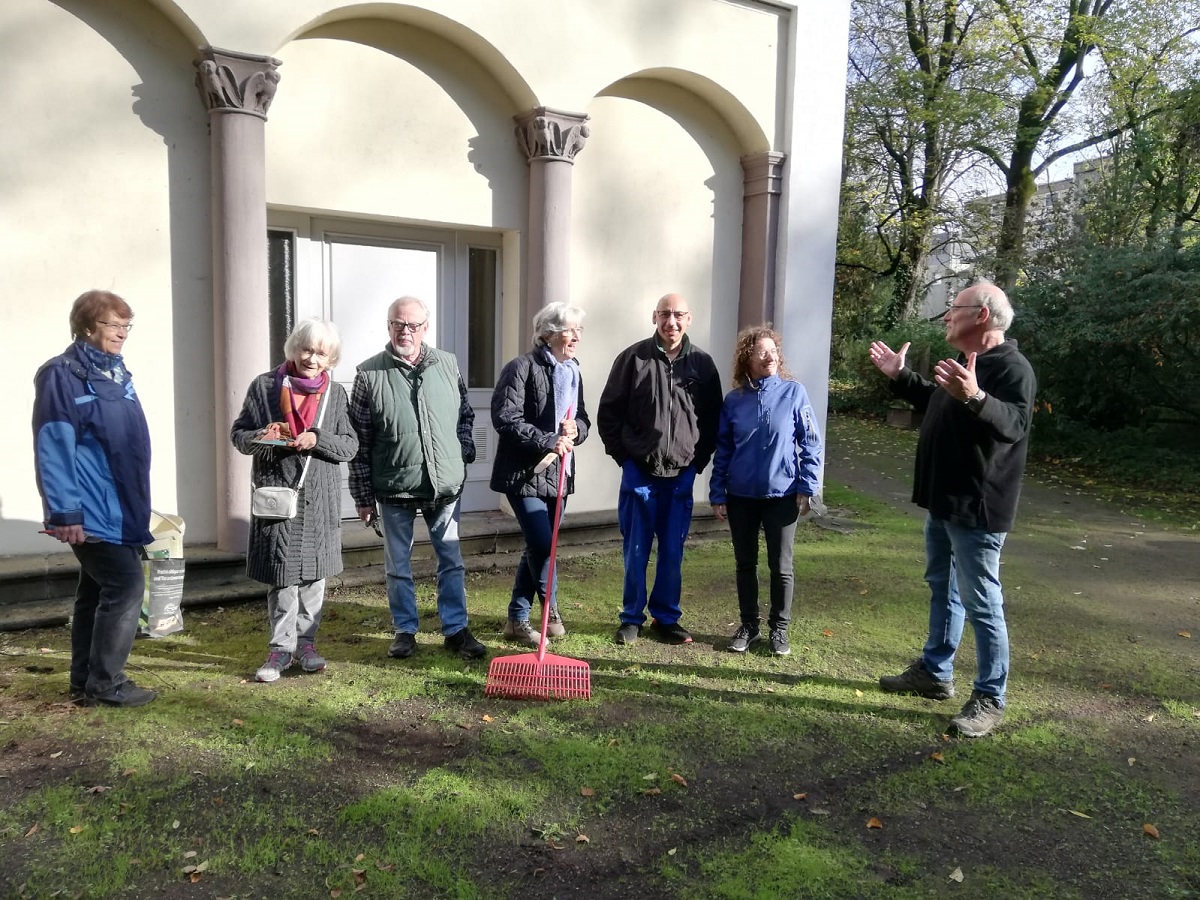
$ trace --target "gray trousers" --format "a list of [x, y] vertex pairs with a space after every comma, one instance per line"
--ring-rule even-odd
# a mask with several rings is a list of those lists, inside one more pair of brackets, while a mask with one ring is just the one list
[[268, 611], [270, 631], [270, 649], [295, 654], [298, 645], [313, 643], [321, 620], [325, 590], [325, 578], [283, 587], [271, 587], [268, 593]]

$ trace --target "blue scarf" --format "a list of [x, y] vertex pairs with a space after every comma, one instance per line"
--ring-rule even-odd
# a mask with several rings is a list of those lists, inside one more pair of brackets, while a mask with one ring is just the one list
[[124, 365], [123, 356], [119, 354], [110, 354], [95, 347], [82, 339], [78, 339], [75, 344], [81, 349], [86, 360], [101, 374], [119, 384], [123, 383], [130, 377]]
[[548, 346], [543, 346], [543, 353], [551, 365], [552, 378], [555, 400], [555, 422], [560, 423], [567, 417], [569, 410], [573, 413], [578, 411], [578, 394], [580, 379], [578, 362], [573, 358], [559, 363]]

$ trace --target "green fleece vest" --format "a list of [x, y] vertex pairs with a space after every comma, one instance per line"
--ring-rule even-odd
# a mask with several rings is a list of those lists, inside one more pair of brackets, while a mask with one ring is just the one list
[[459, 371], [456, 358], [451, 354], [429, 347], [416, 367], [401, 366], [386, 350], [358, 366], [369, 387], [374, 438], [371, 454], [371, 478], [375, 493], [381, 499], [447, 500], [461, 494], [466, 472], [457, 431], [460, 411]]

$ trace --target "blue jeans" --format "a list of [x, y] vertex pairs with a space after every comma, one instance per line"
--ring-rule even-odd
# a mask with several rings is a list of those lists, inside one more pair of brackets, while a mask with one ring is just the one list
[[931, 590], [928, 639], [923, 650], [923, 665], [934, 678], [945, 682], [952, 679], [954, 657], [962, 636], [965, 620], [970, 620], [974, 631], [977, 653], [977, 673], [973, 690], [1004, 703], [1009, 666], [1009, 647], [1000, 577], [1000, 554], [1007, 534], [963, 527], [928, 516], [924, 528], [927, 563], [925, 578]]
[[71, 546], [81, 566], [72, 619], [70, 680], [71, 686], [83, 686], [89, 696], [104, 694], [128, 679], [124, 670], [136, 636], [144, 592], [144, 572], [140, 547], [102, 542], [88, 542]]
[[[525, 548], [517, 569], [507, 616], [514, 620], [529, 620], [534, 594], [542, 603], [546, 603], [549, 563], [555, 516], [565, 514], [565, 497], [560, 512], [558, 498], [525, 497], [512, 494], [507, 496], [525, 540]], [[557, 574], [551, 595], [557, 597]]]
[[[420, 509], [430, 533], [432, 546], [437, 560], [437, 605], [443, 636], [452, 636], [467, 626], [465, 571], [459, 544], [459, 503], [457, 499], [449, 503]], [[388, 600], [395, 632], [417, 634], [419, 624], [416, 597], [411, 564], [416, 509], [380, 502], [380, 510], [383, 529]]]
[[[680, 620], [681, 573], [684, 545], [690, 527], [693, 505], [693, 489], [696, 472], [694, 466], [689, 466], [673, 477], [658, 477], [645, 474], [634, 461], [626, 461], [623, 466], [618, 505], [618, 520], [623, 539], [624, 576], [622, 624], [643, 625], [646, 617], [644, 612], [648, 604], [651, 617], [662, 625], [674, 624]], [[652, 544], [656, 537], [658, 542], [654, 585], [647, 598], [646, 573]]]

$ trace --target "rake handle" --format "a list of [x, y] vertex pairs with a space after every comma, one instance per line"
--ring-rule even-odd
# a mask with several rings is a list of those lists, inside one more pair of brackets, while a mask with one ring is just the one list
[[[546, 596], [543, 610], [539, 644], [537, 651], [538, 664], [542, 663], [546, 653], [548, 638], [547, 633], [550, 609], [557, 599], [555, 578], [556, 558], [559, 529], [562, 518], [566, 471], [566, 454], [558, 460], [560, 468], [557, 487], [557, 491], [548, 569], [547, 573]], [[572, 418], [574, 409], [573, 405], [568, 409], [566, 418]]]

